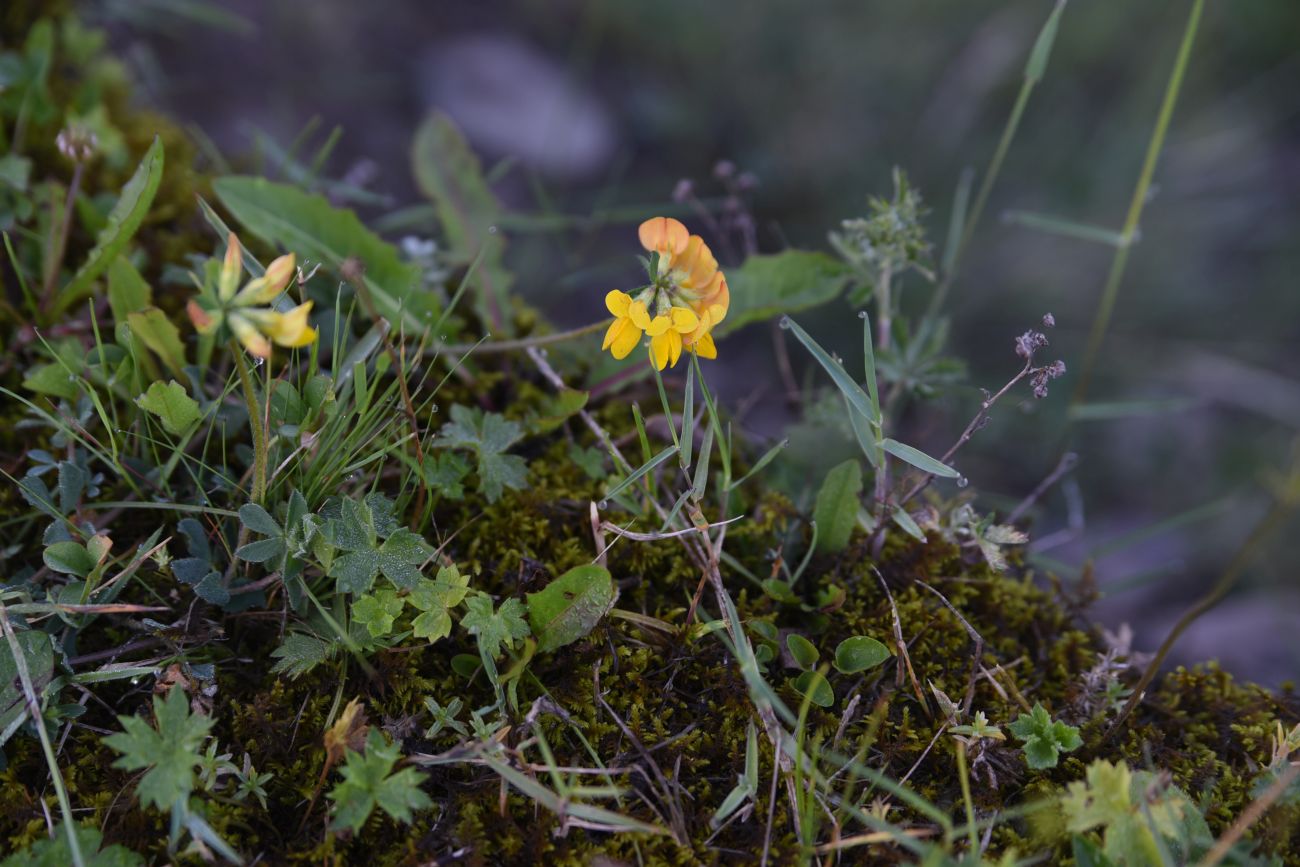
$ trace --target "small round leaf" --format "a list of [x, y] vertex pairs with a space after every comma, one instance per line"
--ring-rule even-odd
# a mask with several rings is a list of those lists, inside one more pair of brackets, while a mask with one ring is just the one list
[[798, 634], [792, 633], [786, 636], [786, 646], [796, 663], [805, 670], [813, 668], [819, 659], [819, 651], [809, 640]]
[[890, 654], [887, 647], [876, 639], [865, 636], [855, 636], [844, 640], [838, 646], [835, 654], [834, 667], [843, 674], [853, 674], [875, 667], [889, 658]]

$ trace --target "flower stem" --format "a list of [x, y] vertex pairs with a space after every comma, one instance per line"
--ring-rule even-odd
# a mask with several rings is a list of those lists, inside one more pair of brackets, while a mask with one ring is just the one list
[[494, 353], [515, 351], [562, 342], [596, 332], [608, 325], [608, 318], [587, 325], [561, 332], [505, 341], [457, 344], [435, 343], [426, 351], [435, 352], [447, 352], [452, 354], [479, 353]]
[[267, 478], [267, 457], [268, 446], [265, 426], [254, 386], [242, 348], [232, 340], [230, 347], [234, 357], [244, 396], [249, 417], [253, 440], [254, 457], [253, 480], [251, 499], [254, 504], [261, 505], [266, 496]]

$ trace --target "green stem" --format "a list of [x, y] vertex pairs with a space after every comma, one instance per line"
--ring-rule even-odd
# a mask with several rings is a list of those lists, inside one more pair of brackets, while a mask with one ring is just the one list
[[234, 357], [246, 404], [252, 433], [254, 454], [253, 484], [251, 498], [253, 504], [261, 505], [266, 496], [268, 447], [266, 431], [260, 407], [249, 370], [241, 347], [232, 340], [230, 347]]
[[598, 331], [608, 326], [608, 320], [602, 320], [581, 327], [562, 332], [512, 340], [466, 344], [452, 344], [440, 343], [432, 345], [426, 352], [446, 352], [454, 354], [477, 353], [496, 353], [516, 351], [567, 341]]
[[1105, 337], [1117, 298], [1120, 284], [1137, 231], [1153, 177], [1156, 164], [1162, 148], [1188, 63], [1192, 45], [1198, 29], [1205, 0], [1194, 0], [1174, 65], [1127, 214], [1123, 229], [1090, 333], [1079, 380], [1071, 401], [1071, 408], [1080, 405], [1085, 400], [1098, 354]]
[[49, 736], [46, 729], [24, 652], [11, 625], [5, 605], [0, 601], [0, 627], [3, 631], [13, 657], [16, 670], [27, 705], [27, 711], [37, 731], [51, 776], [60, 808], [73, 862], [78, 867], [85, 867], [85, 860], [76, 833], [77, 829], [68, 795]]
[[933, 317], [941, 308], [957, 273], [961, 259], [970, 242], [1019, 126], [1032, 91], [1043, 75], [1056, 35], [1058, 25], [1066, 0], [1057, 0], [1055, 7], [1043, 27], [1030, 54], [1020, 89], [989, 166], [983, 177], [973, 207], [965, 220], [961, 238], [953, 252], [952, 260], [928, 306], [926, 317]]

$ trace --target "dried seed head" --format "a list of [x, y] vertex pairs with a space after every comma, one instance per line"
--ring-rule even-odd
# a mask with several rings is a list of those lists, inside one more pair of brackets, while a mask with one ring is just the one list
[[1056, 322], [1053, 315], [1049, 312], [1044, 315], [1042, 321], [1043, 328], [1055, 328]]
[[81, 126], [69, 126], [60, 131], [56, 139], [57, 148], [66, 158], [78, 163], [83, 163], [89, 160], [94, 154], [97, 148], [97, 136], [91, 131]]
[[674, 202], [679, 203], [684, 203], [690, 200], [694, 197], [694, 186], [692, 181], [688, 178], [683, 178], [677, 182], [672, 195]]
[[1043, 333], [1030, 330], [1016, 338], [1016, 354], [1022, 358], [1029, 360], [1040, 349], [1048, 345], [1048, 339]]
[[714, 177], [719, 180], [727, 180], [733, 177], [736, 172], [736, 166], [732, 161], [724, 159], [715, 164], [713, 171]]

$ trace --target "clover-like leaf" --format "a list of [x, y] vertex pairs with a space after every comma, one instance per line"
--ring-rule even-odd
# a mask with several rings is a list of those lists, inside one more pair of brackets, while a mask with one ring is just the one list
[[420, 578], [409, 597], [410, 603], [422, 612], [413, 621], [413, 633], [416, 638], [436, 641], [450, 634], [452, 623], [451, 610], [463, 601], [468, 592], [468, 577], [461, 575], [455, 565], [440, 567], [435, 580]]
[[525, 617], [526, 609], [518, 599], [511, 598], [502, 603], [498, 609], [494, 609], [491, 597], [482, 592], [467, 600], [467, 611], [461, 620], [461, 626], [476, 637], [484, 655], [491, 659], [498, 655], [502, 644], [513, 646], [514, 642], [530, 635], [530, 629]]
[[391, 633], [395, 620], [402, 612], [405, 602], [393, 589], [381, 588], [374, 593], [361, 596], [352, 604], [352, 616], [355, 621], [365, 626], [370, 635], [377, 638]]
[[348, 829], [355, 833], [359, 832], [376, 806], [396, 821], [409, 824], [415, 811], [432, 807], [432, 800], [419, 788], [427, 776], [411, 767], [392, 772], [401, 755], [400, 748], [375, 729], [370, 729], [363, 753], [348, 749], [341, 772], [344, 779], [330, 791], [328, 797], [335, 802], [334, 815], [331, 825], [335, 830]]
[[1030, 714], [1023, 714], [1009, 725], [1010, 732], [1021, 740], [1026, 760], [1030, 768], [1041, 769], [1056, 767], [1061, 752], [1069, 752], [1080, 747], [1082, 743], [1078, 728], [1059, 721], [1053, 721], [1041, 704], [1036, 704]]
[[508, 448], [521, 438], [524, 429], [517, 423], [507, 420], [503, 416], [455, 404], [451, 409], [451, 421], [444, 425], [438, 435], [438, 444], [448, 448], [471, 449], [477, 456], [477, 472], [480, 490], [491, 503], [499, 499], [505, 488], [522, 489], [526, 486], [527, 470], [525, 461], [519, 456], [503, 454]]
[[213, 723], [210, 718], [191, 713], [188, 699], [182, 689], [173, 686], [165, 700], [155, 695], [152, 703], [157, 727], [150, 726], [141, 716], [119, 716], [119, 722], [125, 731], [104, 738], [104, 744], [123, 754], [114, 763], [114, 767], [132, 771], [148, 768], [138, 784], [137, 794], [144, 805], [168, 811], [180, 800], [188, 797], [194, 786], [194, 769], [202, 760], [200, 749]]

